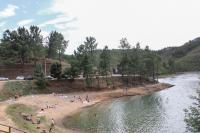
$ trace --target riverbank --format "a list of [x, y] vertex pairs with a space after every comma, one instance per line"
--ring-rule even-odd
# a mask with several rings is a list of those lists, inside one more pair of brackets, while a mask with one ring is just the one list
[[[67, 130], [63, 125], [63, 119], [68, 116], [72, 115], [76, 112], [85, 107], [87, 107], [103, 101], [108, 100], [113, 98], [117, 98], [127, 96], [143, 95], [147, 95], [157, 91], [160, 91], [167, 88], [171, 87], [171, 85], [162, 83], [157, 83], [159, 84], [151, 84], [138, 87], [130, 88], [127, 90], [127, 94], [123, 89], [118, 88], [118, 89], [105, 91], [91, 92], [76, 92], [64, 94], [53, 94], [31, 95], [22, 97], [17, 100], [16, 101], [12, 100], [7, 101], [0, 105], [0, 109], [2, 105], [3, 106], [7, 106], [11, 104], [23, 104], [29, 106], [35, 106], [38, 108], [37, 113], [38, 116], [45, 116], [47, 120], [47, 122], [51, 123], [51, 118], [54, 118], [56, 124], [56, 128], [60, 130], [62, 133], [66, 132], [73, 133], [77, 131]], [[4, 115], [5, 116], [0, 116], [0, 118], [8, 119], [9, 121], [9, 117]], [[87, 94], [89, 98], [89, 102], [85, 101]], [[46, 108], [48, 106], [51, 108]]]

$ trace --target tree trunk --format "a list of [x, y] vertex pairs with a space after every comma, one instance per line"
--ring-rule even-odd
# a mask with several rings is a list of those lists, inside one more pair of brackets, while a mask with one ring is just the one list
[[59, 50], [59, 61], [61, 65], [61, 52]]
[[106, 82], [108, 88], [108, 78], [106, 73]]
[[99, 76], [100, 75], [96, 76], [98, 87], [99, 90], [100, 88], [100, 81]]
[[115, 89], [113, 77], [112, 75], [113, 75], [111, 71], [111, 76], [112, 88]]
[[155, 65], [153, 63], [153, 80], [155, 80]]
[[158, 62], [157, 65], [157, 73], [156, 71], [157, 75], [157, 83], [158, 81]]

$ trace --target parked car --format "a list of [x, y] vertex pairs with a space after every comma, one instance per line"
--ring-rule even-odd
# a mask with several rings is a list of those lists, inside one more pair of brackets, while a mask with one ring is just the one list
[[16, 80], [24, 80], [24, 76], [18, 76], [17, 75]]
[[49, 80], [53, 80], [54, 78], [51, 76], [49, 75], [45, 77], [47, 78], [45, 79]]
[[5, 81], [10, 79], [5, 77], [0, 77], [0, 81]]
[[26, 76], [28, 77], [24, 77], [24, 80], [33, 80], [33, 77], [30, 75]]

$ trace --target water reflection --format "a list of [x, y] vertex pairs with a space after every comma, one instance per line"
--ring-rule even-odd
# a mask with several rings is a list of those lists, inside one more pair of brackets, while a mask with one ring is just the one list
[[183, 110], [191, 105], [193, 101], [189, 97], [192, 95], [196, 95], [196, 91], [199, 86], [199, 73], [188, 73], [167, 78], [160, 79], [160, 82], [164, 82], [173, 84], [175, 86], [169, 89], [159, 92], [153, 94], [148, 96], [123, 98], [114, 100], [110, 102], [105, 103], [88, 108], [77, 114], [72, 117], [67, 124], [69, 127], [78, 128], [84, 130], [88, 132], [94, 132], [125, 133], [130, 133], [134, 132], [139, 133], [156, 133], [165, 132], [169, 133], [186, 132], [186, 126], [184, 120], [184, 112]]

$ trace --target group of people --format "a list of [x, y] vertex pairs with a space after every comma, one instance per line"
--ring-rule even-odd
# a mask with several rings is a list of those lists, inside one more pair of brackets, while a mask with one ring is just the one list
[[[82, 103], [84, 103], [84, 101], [81, 96], [78, 96], [77, 100], [78, 98], [78, 102], [79, 101]], [[86, 94], [85, 101], [89, 103], [90, 101], [88, 94], [87, 96]], [[76, 96], [73, 96], [73, 99], [70, 100], [70, 102], [75, 102], [76, 100]]]
[[[41, 121], [39, 117], [36, 118], [36, 120], [32, 114], [30, 114], [20, 113], [20, 114], [23, 118], [23, 119], [32, 123], [33, 124], [37, 124], [37, 129], [38, 129], [42, 128], [40, 127]], [[51, 124], [49, 128], [48, 132], [46, 131], [48, 130], [43, 129], [41, 132], [41, 133], [52, 133], [52, 131], [55, 126], [55, 122], [53, 118], [51, 120]]]
[[[74, 95], [72, 99], [71, 98], [70, 102], [75, 102], [77, 100], [81, 102], [82, 103], [84, 103], [84, 98], [83, 98], [80, 96], [78, 96], [78, 97]], [[63, 95], [65, 94], [59, 94], [53, 93], [52, 92], [53, 96], [58, 96], [63, 98], [67, 98], [68, 96]], [[90, 101], [88, 94], [87, 94], [85, 98], [86, 103], [87, 102], [91, 102]]]
[[38, 124], [39, 125], [41, 121], [40, 122], [40, 118], [36, 118], [36, 120], [35, 120], [33, 115], [32, 114], [28, 115], [30, 114], [21, 113], [21, 117], [22, 116], [24, 120], [29, 121], [33, 124]]

